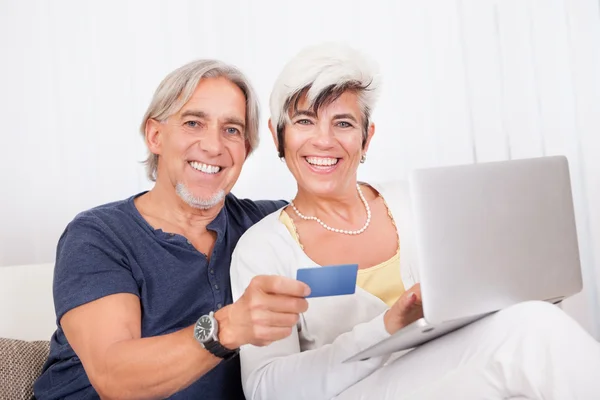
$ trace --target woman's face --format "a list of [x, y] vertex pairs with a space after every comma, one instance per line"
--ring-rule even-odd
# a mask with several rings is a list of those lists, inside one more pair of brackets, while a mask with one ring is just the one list
[[[320, 108], [317, 115], [310, 109], [304, 96], [299, 100], [297, 110], [290, 110], [291, 125], [286, 125], [285, 130], [284, 150], [286, 163], [298, 183], [299, 190], [303, 190], [318, 196], [338, 196], [354, 189], [357, 179], [357, 170], [361, 157], [366, 151], [374, 131], [374, 125], [369, 126], [365, 145], [363, 149], [363, 123], [361, 108], [356, 93], [347, 90], [333, 102]], [[269, 124], [276, 143], [277, 137], [274, 127]]]

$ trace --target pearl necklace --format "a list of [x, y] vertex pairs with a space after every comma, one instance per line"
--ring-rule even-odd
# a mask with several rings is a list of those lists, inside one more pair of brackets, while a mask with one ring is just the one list
[[306, 216], [299, 212], [299, 211], [295, 206], [293, 201], [290, 202], [290, 204], [297, 215], [301, 218], [305, 220], [313, 220], [317, 222], [324, 228], [332, 232], [345, 234], [350, 235], [357, 235], [362, 233], [366, 230], [370, 223], [371, 217], [371, 211], [369, 206], [360, 188], [359, 184], [356, 185], [358, 192], [359, 196], [365, 207], [367, 214], [367, 219], [364, 225], [361, 229], [353, 231], [333, 228], [327, 225], [322, 221], [318, 218], [314, 216]]

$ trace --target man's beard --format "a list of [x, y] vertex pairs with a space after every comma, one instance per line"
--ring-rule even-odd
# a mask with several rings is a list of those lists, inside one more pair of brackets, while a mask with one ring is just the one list
[[179, 182], [176, 186], [176, 193], [185, 203], [194, 208], [203, 210], [207, 210], [220, 204], [224, 200], [225, 196], [225, 191], [221, 189], [208, 198], [202, 198], [193, 196], [185, 185]]

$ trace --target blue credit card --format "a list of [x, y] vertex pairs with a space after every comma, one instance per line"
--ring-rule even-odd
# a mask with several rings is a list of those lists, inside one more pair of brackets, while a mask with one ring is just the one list
[[305, 283], [311, 288], [311, 293], [308, 297], [318, 297], [344, 295], [355, 293], [357, 278], [358, 264], [349, 264], [345, 265], [326, 266], [311, 268], [298, 269], [296, 279]]

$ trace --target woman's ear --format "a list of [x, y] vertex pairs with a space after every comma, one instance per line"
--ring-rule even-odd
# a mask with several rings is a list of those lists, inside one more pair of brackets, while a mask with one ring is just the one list
[[367, 135], [363, 148], [363, 154], [365, 154], [368, 150], [371, 140], [375, 133], [375, 125], [374, 123], [370, 123], [370, 124], [367, 131]]
[[273, 126], [272, 121], [269, 117], [268, 124], [269, 129], [271, 132], [272, 136], [276, 149], [279, 150], [279, 145], [278, 141], [277, 132], [275, 128]]

